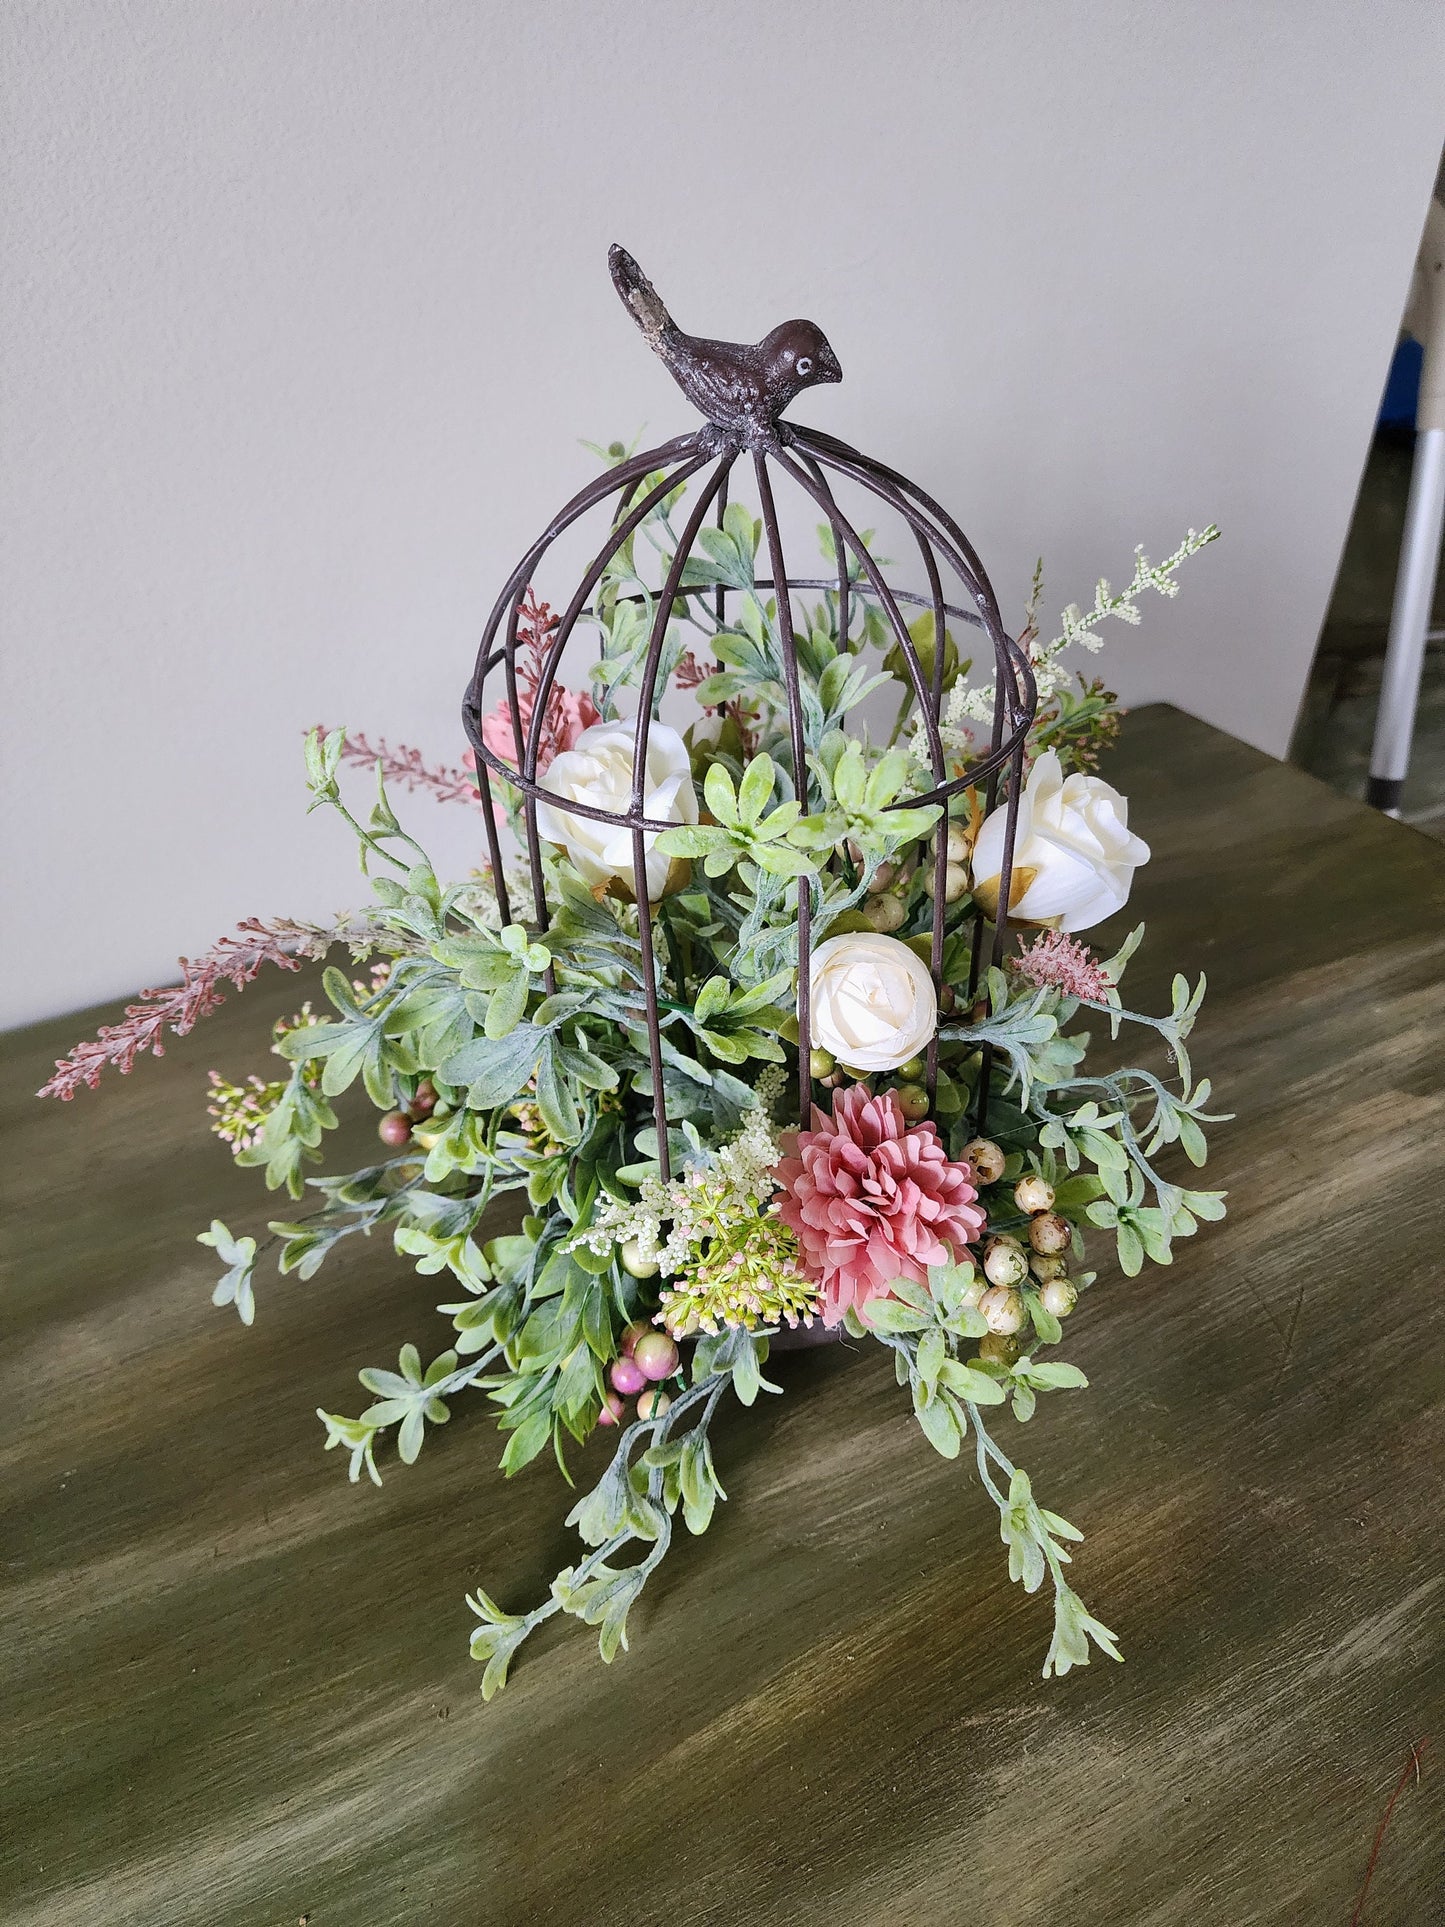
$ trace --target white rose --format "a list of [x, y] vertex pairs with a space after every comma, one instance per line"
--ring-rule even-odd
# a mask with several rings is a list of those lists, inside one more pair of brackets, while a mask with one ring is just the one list
[[[634, 721], [599, 722], [582, 731], [571, 748], [556, 756], [539, 778], [543, 787], [566, 798], [623, 816], [630, 810], [634, 768]], [[634, 877], [632, 830], [567, 812], [539, 801], [536, 818], [540, 835], [563, 848], [574, 867], [590, 886], [597, 887], [619, 878], [630, 888]], [[694, 826], [699, 819], [687, 748], [675, 730], [654, 722], [649, 733], [642, 814], [654, 820]], [[645, 834], [647, 888], [652, 899], [663, 894], [671, 860], [653, 849], [656, 832]]]
[[[1128, 800], [1099, 777], [1075, 773], [1065, 778], [1057, 753], [1051, 750], [1039, 756], [1030, 773], [1019, 805], [1013, 860], [1010, 915], [1025, 922], [1048, 924], [1066, 933], [1087, 929], [1122, 908], [1129, 896], [1135, 869], [1150, 859], [1149, 847], [1127, 829]], [[1000, 806], [983, 822], [972, 855], [973, 890], [987, 910], [997, 909], [1007, 812]]]
[[893, 1070], [926, 1048], [937, 1027], [937, 997], [929, 971], [908, 944], [885, 934], [849, 933], [826, 940], [811, 955], [811, 1022], [813, 1046], [826, 1049], [847, 1067], [867, 1072]]

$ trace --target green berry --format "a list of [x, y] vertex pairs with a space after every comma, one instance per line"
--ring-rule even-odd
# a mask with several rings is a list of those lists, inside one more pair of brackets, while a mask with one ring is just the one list
[[659, 1269], [657, 1258], [646, 1258], [637, 1240], [630, 1240], [622, 1246], [620, 1256], [623, 1267], [632, 1277], [642, 1280], [657, 1276]]
[[926, 1118], [929, 1108], [928, 1094], [923, 1086], [915, 1083], [903, 1083], [896, 1088], [895, 1096], [904, 1117], [912, 1123]]

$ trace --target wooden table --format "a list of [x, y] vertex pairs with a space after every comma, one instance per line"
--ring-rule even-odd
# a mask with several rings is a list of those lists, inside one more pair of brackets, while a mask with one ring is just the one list
[[1172, 710], [1135, 714], [1112, 767], [1154, 852], [1131, 905], [1152, 927], [1132, 987], [1165, 1002], [1169, 973], [1206, 968], [1212, 981], [1196, 1052], [1239, 1121], [1219, 1131], [1209, 1178], [1231, 1192], [1231, 1216], [1136, 1283], [1109, 1276], [1069, 1334], [1094, 1389], [1045, 1404], [1019, 1447], [1042, 1495], [1085, 1529], [1080, 1590], [1124, 1642], [1128, 1661], [1040, 1681], [1048, 1609], [1007, 1584], [995, 1516], [965, 1463], [941, 1462], [919, 1437], [884, 1357], [832, 1348], [778, 1362], [787, 1395], [731, 1417], [718, 1442], [728, 1501], [706, 1539], [679, 1544], [634, 1615], [633, 1651], [605, 1669], [585, 1628], [552, 1623], [524, 1653], [504, 1694], [483, 1706], [462, 1594], [480, 1580], [507, 1605], [531, 1605], [572, 1550], [565, 1489], [545, 1461], [504, 1485], [485, 1405], [462, 1403], [413, 1469], [389, 1467], [384, 1490], [348, 1487], [312, 1411], [360, 1409], [357, 1367], [391, 1361], [402, 1339], [444, 1342], [436, 1291], [377, 1241], [302, 1283], [263, 1280], [254, 1330], [206, 1303], [215, 1264], [192, 1240], [213, 1214], [252, 1230], [276, 1207], [205, 1132], [203, 1070], [262, 1067], [265, 1024], [298, 1001], [295, 978], [259, 983], [165, 1057], [62, 1108], [27, 1096], [92, 1015], [6, 1038], [5, 1647], [1, 1916], [12, 1927], [235, 1927], [645, 1923], [1138, 1924], [1348, 1923], [1378, 1823], [1414, 1741], [1434, 1739], [1391, 1816], [1362, 1916], [1375, 1927], [1445, 1918], [1445, 1612], [1442, 1207], [1445, 1183], [1445, 850]]

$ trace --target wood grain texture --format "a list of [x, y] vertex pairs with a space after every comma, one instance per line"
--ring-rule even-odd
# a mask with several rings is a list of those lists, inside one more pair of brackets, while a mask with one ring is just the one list
[[553, 1923], [1003, 1924], [1348, 1923], [1376, 1824], [1413, 1739], [1435, 1740], [1390, 1822], [1365, 1917], [1375, 1927], [1445, 1918], [1445, 1612], [1442, 1207], [1445, 1190], [1445, 851], [1188, 718], [1156, 708], [1132, 716], [1112, 769], [1155, 853], [1130, 906], [1152, 926], [1131, 985], [1149, 1008], [1177, 968], [1211, 975], [1196, 1055], [1239, 1120], [1219, 1130], [1208, 1179], [1230, 1189], [1232, 1215], [1135, 1283], [1109, 1273], [1071, 1321], [1069, 1350], [1094, 1383], [1000, 1433], [1050, 1503], [1084, 1528], [1079, 1589], [1123, 1641], [1128, 1660], [1041, 1682], [1049, 1612], [1008, 1585], [995, 1515], [966, 1464], [941, 1462], [919, 1436], [883, 1356], [831, 1347], [776, 1362], [787, 1395], [729, 1415], [716, 1437], [727, 1502], [705, 1539], [678, 1544], [634, 1614], [633, 1651], [604, 1669], [587, 1629], [553, 1623], [521, 1655], [505, 1693], [482, 1706], [462, 1593], [479, 1580], [506, 1605], [529, 1606], [573, 1550], [564, 1487], [546, 1462], [505, 1483], [484, 1404], [462, 1402], [413, 1469], [388, 1465], [385, 1489], [349, 1488], [312, 1408], [360, 1409], [357, 1368], [445, 1343], [436, 1290], [379, 1242], [345, 1252], [309, 1284], [260, 1278], [255, 1329], [207, 1306], [213, 1258], [191, 1241], [213, 1214], [252, 1230], [276, 1207], [204, 1131], [203, 1070], [260, 1068], [265, 1024], [298, 1001], [295, 978], [260, 983], [166, 1056], [62, 1108], [28, 1098], [87, 1017], [4, 1039], [6, 1271], [0, 1368], [5, 1670], [0, 1915], [11, 1927], [247, 1927]]

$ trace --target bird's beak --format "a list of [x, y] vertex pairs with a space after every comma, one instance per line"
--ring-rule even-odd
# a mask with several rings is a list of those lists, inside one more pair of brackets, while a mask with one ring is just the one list
[[828, 344], [819, 358], [819, 379], [824, 382], [837, 383], [843, 379], [842, 367], [833, 349]]

